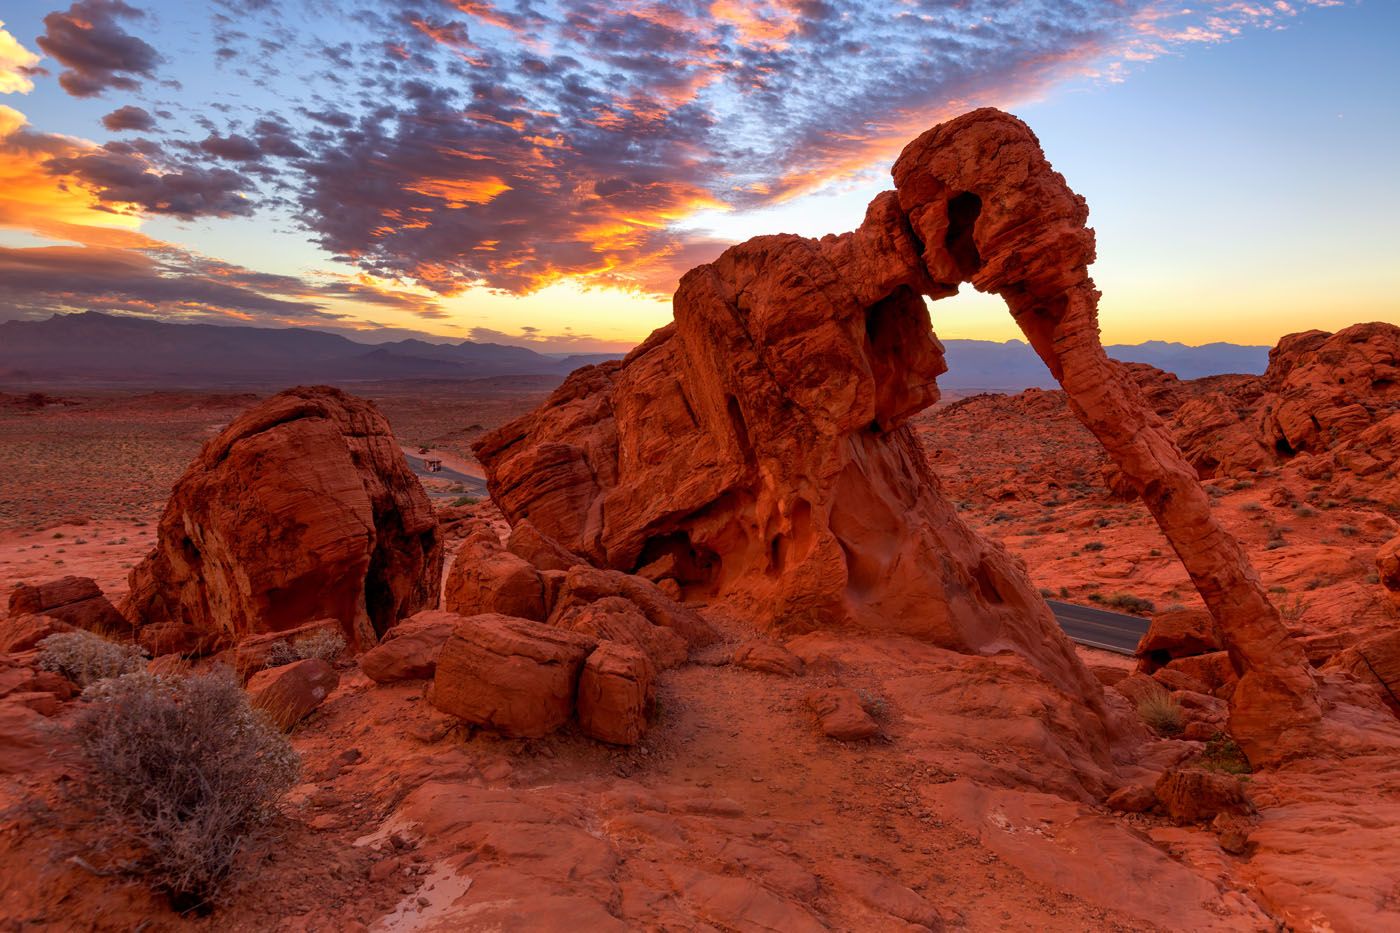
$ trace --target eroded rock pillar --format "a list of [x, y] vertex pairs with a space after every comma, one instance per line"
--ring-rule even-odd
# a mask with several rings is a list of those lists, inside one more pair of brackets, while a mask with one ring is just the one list
[[1086, 270], [1094, 258], [1093, 231], [1087, 227], [1087, 205], [1047, 163], [1032, 132], [1021, 121], [997, 111], [983, 109], [933, 129], [908, 146], [893, 169], [900, 201], [925, 249], [923, 260], [933, 280], [945, 283], [971, 281], [979, 290], [1001, 294], [1025, 335], [1066, 392], [1076, 416], [1093, 432], [1153, 514], [1216, 620], [1222, 640], [1242, 681], [1232, 699], [1232, 732], [1255, 762], [1288, 755], [1299, 732], [1321, 720], [1315, 683], [1301, 647], [1292, 640], [1238, 541], [1218, 523], [1196, 474], [1137, 389], [1108, 358], [1099, 339], [1096, 290]]

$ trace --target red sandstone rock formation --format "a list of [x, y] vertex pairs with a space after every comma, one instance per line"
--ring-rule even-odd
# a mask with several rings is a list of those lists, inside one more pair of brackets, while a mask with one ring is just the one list
[[604, 742], [620, 745], [632, 745], [637, 743], [646, 729], [648, 716], [654, 700], [656, 668], [647, 655], [637, 648], [615, 642], [602, 642], [586, 659], [579, 678], [577, 697], [577, 715], [580, 727], [585, 734]]
[[30, 614], [45, 615], [61, 620], [75, 627], [98, 632], [107, 631], [116, 632], [127, 628], [126, 620], [109, 601], [92, 578], [68, 576], [36, 585], [19, 584], [11, 592], [9, 598], [9, 614], [13, 617]]
[[1068, 694], [1096, 706], [1100, 689], [1075, 658], [1038, 594], [1006, 553], [968, 529], [939, 490], [906, 420], [938, 399], [936, 377], [946, 369], [924, 299], [951, 296], [962, 282], [1003, 296], [1023, 332], [1067, 392], [1075, 413], [1106, 447], [1130, 487], [1144, 498], [1219, 623], [1221, 638], [1242, 678], [1233, 695], [1235, 734], [1256, 760], [1281, 753], [1280, 733], [1317, 722], [1320, 714], [1310, 671], [1237, 542], [1217, 524], [1196, 474], [1133, 382], [1106, 356], [1097, 337], [1097, 292], [1086, 270], [1095, 253], [1085, 204], [1047, 164], [1034, 136], [1020, 120], [982, 109], [935, 128], [908, 145], [894, 167], [895, 190], [874, 199], [859, 230], [817, 241], [794, 236], [758, 237], [687, 273], [674, 298], [675, 318], [620, 362], [577, 370], [540, 409], [484, 437], [476, 446], [495, 499], [512, 524], [528, 519], [540, 532], [598, 565], [671, 579], [689, 597], [725, 600], [773, 627], [793, 631], [843, 625], [914, 634], [962, 651], [1016, 650]]
[[360, 659], [361, 670], [371, 679], [380, 684], [410, 679], [431, 678], [435, 674], [437, 658], [442, 646], [463, 619], [456, 613], [428, 609], [402, 621], [391, 628], [379, 645], [366, 652]]
[[156, 550], [130, 573], [130, 595], [123, 608], [130, 621], [144, 627], [141, 641], [154, 651], [208, 648], [233, 643], [245, 635], [289, 629], [325, 616], [338, 619], [352, 645], [369, 646], [398, 619], [436, 605], [443, 557], [429, 500], [406, 463], [386, 420], [372, 405], [331, 387], [286, 390], [241, 416], [208, 444], [177, 483], [161, 520]]
[[1327, 450], [1342, 435], [1352, 434], [1373, 423], [1379, 405], [1400, 400], [1400, 327], [1384, 323], [1357, 324], [1335, 334], [1313, 331], [1287, 336], [1271, 351], [1266, 380], [1274, 397], [1267, 401], [1260, 415], [1260, 427], [1266, 441], [1282, 453]]
[[1379, 582], [1395, 605], [1400, 608], [1400, 535], [1385, 543], [1378, 551], [1376, 561]]
[[862, 705], [859, 695], [849, 688], [834, 687], [814, 690], [807, 694], [807, 704], [817, 716], [820, 728], [825, 735], [841, 741], [851, 741], [873, 737], [879, 733], [879, 726]]
[[544, 586], [539, 571], [528, 561], [507, 550], [493, 531], [484, 524], [476, 524], [469, 533], [457, 552], [447, 576], [442, 604], [447, 611], [467, 616], [490, 613], [540, 620], [546, 615]]
[[288, 730], [322, 704], [339, 683], [339, 676], [331, 665], [324, 660], [311, 658], [260, 671], [252, 677], [247, 686], [251, 706], [262, 711], [281, 729]]
[[507, 736], [538, 737], [549, 734], [568, 722], [574, 712], [581, 669], [598, 642], [585, 635], [532, 621], [495, 614], [486, 614], [463, 619], [439, 651], [430, 700], [435, 706], [470, 723], [491, 728]]

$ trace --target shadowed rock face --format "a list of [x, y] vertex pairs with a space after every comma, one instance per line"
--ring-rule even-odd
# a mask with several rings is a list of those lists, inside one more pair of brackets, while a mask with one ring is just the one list
[[353, 645], [369, 646], [398, 619], [436, 605], [443, 559], [433, 507], [407, 465], [388, 424], [373, 405], [330, 387], [301, 387], [278, 394], [237, 419], [206, 446], [177, 483], [161, 521], [156, 549], [130, 573], [130, 595], [122, 610], [133, 623], [143, 626], [142, 641], [157, 651], [207, 649], [236, 641], [244, 635], [287, 630], [317, 618], [337, 618]]
[[896, 189], [874, 199], [859, 230], [816, 240], [787, 235], [756, 237], [685, 275], [674, 298], [674, 319], [621, 362], [576, 371], [540, 409], [484, 437], [475, 448], [489, 474], [492, 494], [512, 523], [523, 520], [598, 565], [676, 580], [687, 597], [725, 601], [772, 627], [794, 631], [842, 625], [915, 634], [951, 648], [985, 654], [1009, 648], [1027, 657], [1060, 688], [1093, 704], [1098, 692], [1020, 567], [1001, 548], [970, 531], [940, 490], [906, 421], [939, 398], [935, 379], [947, 369], [923, 298], [946, 298], [964, 282], [1002, 295], [1029, 341], [1067, 391], [1077, 416], [1099, 437], [1129, 484], [1147, 502], [1219, 622], [1222, 641], [1243, 678], [1236, 693], [1235, 728], [1250, 754], [1266, 758], [1280, 730], [1318, 718], [1311, 676], [1237, 542], [1216, 523], [1196, 476], [1138, 389], [1106, 355], [1097, 337], [1097, 293], [1086, 270], [1095, 252], [1085, 202], [1049, 167], [1031, 130], [1013, 116], [981, 109], [933, 129], [909, 144], [893, 168]]

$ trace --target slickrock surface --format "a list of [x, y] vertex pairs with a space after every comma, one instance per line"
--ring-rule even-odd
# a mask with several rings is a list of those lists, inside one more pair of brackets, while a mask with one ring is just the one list
[[132, 571], [124, 615], [143, 628], [143, 643], [162, 650], [189, 650], [232, 643], [246, 635], [285, 630], [322, 617], [338, 618], [351, 645], [372, 645], [396, 620], [436, 605], [442, 562], [436, 519], [429, 501], [407, 465], [387, 422], [372, 405], [331, 387], [288, 389], [242, 415], [206, 446], [177, 483], [162, 518], [155, 550]]
[[688, 597], [714, 599], [789, 632], [853, 625], [867, 630], [910, 633], [961, 651], [1018, 650], [1051, 680], [1093, 706], [1098, 692], [1020, 568], [1003, 550], [971, 531], [936, 485], [908, 420], [938, 400], [936, 377], [947, 369], [923, 299], [951, 296], [962, 282], [1003, 296], [1026, 337], [1068, 394], [1072, 410], [1108, 450], [1129, 489], [1143, 497], [1214, 616], [1241, 679], [1233, 697], [1236, 735], [1259, 758], [1286, 752], [1281, 733], [1307, 730], [1321, 716], [1310, 671], [1239, 544], [1218, 522], [1195, 472], [1133, 380], [1107, 358], [1097, 338], [1097, 293], [1086, 270], [1095, 253], [1086, 204], [1047, 163], [1033, 134], [1019, 119], [981, 109], [934, 128], [908, 145], [893, 168], [896, 190], [876, 197], [858, 231], [817, 241], [794, 236], [756, 237], [685, 275], [674, 298], [675, 318], [619, 363], [580, 369], [537, 411], [490, 433], [475, 445], [497, 503], [511, 522], [527, 518], [540, 532], [598, 565], [672, 580]]

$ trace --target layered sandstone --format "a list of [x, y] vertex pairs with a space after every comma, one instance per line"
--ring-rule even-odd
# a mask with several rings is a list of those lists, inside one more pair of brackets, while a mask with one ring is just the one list
[[353, 645], [370, 645], [398, 619], [437, 604], [442, 558], [436, 520], [429, 500], [408, 466], [386, 420], [372, 404], [330, 387], [300, 387], [282, 392], [240, 416], [205, 447], [176, 484], [161, 520], [155, 550], [130, 573], [130, 594], [122, 609], [132, 623], [143, 627], [141, 640], [156, 652], [203, 650], [236, 642], [245, 635], [288, 630], [320, 618], [335, 618]]
[[43, 615], [58, 619], [72, 626], [92, 631], [117, 633], [127, 628], [124, 618], [104, 595], [94, 580], [85, 577], [68, 576], [38, 584], [19, 584], [11, 592], [9, 598], [9, 613], [11, 617], [26, 615]]
[[1095, 252], [1085, 204], [1050, 167], [1028, 127], [1007, 114], [982, 109], [930, 130], [908, 146], [894, 167], [895, 190], [874, 199], [859, 230], [815, 241], [791, 235], [758, 237], [687, 273], [674, 298], [675, 318], [620, 362], [579, 370], [538, 410], [484, 437], [476, 446], [496, 501], [513, 525], [527, 519], [540, 533], [598, 565], [669, 581], [688, 597], [724, 601], [774, 628], [791, 632], [843, 626], [916, 635], [956, 650], [986, 653], [1013, 648], [1066, 693], [1096, 707], [1100, 689], [1079, 664], [1043, 602], [1013, 559], [968, 528], [939, 488], [906, 421], [939, 398], [935, 379], [946, 369], [924, 299], [951, 296], [962, 282], [1002, 295], [1027, 338], [1066, 391], [1076, 415], [1104, 444], [1129, 488], [1145, 500], [1217, 621], [1222, 641], [1242, 679], [1235, 692], [1235, 731], [1253, 756], [1268, 757], [1280, 732], [1318, 720], [1313, 679], [1238, 543], [1215, 521], [1197, 475], [1134, 382], [1106, 357], [1097, 335], [1097, 291], [1086, 270]]

